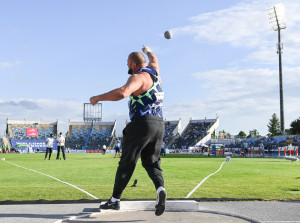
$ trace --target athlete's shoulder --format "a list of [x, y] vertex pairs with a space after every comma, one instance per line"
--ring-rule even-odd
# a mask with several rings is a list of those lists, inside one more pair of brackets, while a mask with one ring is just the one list
[[156, 69], [155, 68], [150, 66], [147, 66], [144, 68], [146, 72], [149, 71], [152, 73], [157, 74], [158, 73]]
[[152, 67], [151, 66], [148, 66], [144, 67], [139, 70], [134, 74], [137, 74], [142, 72], [146, 72], [154, 75], [157, 75], [157, 71]]

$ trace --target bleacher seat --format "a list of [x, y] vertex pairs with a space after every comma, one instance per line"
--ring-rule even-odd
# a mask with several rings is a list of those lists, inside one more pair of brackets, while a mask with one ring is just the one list
[[216, 120], [215, 119], [205, 120], [194, 120], [190, 121], [186, 128], [182, 133], [182, 134], [178, 136], [172, 144], [173, 144], [175, 148], [179, 148], [193, 146], [207, 135], [207, 132], [214, 124]]
[[[93, 125], [92, 132], [91, 130], [89, 141], [86, 149], [102, 149], [103, 144], [104, 145], [108, 146], [110, 145], [113, 138], [115, 127], [115, 122], [94, 122]], [[69, 125], [69, 130], [66, 139], [66, 147], [73, 149], [82, 149], [84, 146], [89, 134], [91, 126], [91, 122], [70, 122]]]
[[[22, 139], [46, 139], [51, 134], [55, 135], [56, 133], [57, 135], [57, 122], [53, 122], [49, 123], [45, 122], [25, 121], [19, 121], [7, 120], [7, 136], [10, 140], [11, 138]], [[38, 137], [31, 137], [27, 135], [27, 128], [36, 128], [38, 133]]]
[[164, 124], [165, 129], [163, 141], [164, 141], [166, 147], [168, 147], [169, 143], [173, 140], [176, 134], [175, 129], [177, 128], [178, 131], [178, 127], [179, 121], [165, 121]]

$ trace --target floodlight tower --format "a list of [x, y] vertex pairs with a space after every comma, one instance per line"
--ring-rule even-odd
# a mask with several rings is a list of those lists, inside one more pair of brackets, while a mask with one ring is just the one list
[[88, 135], [86, 139], [85, 144], [83, 148], [83, 150], [86, 150], [91, 133], [93, 129], [93, 123], [96, 122], [101, 122], [102, 120], [102, 103], [98, 103], [95, 105], [94, 106], [90, 103], [84, 103], [84, 107], [83, 116], [84, 122], [91, 122], [91, 126], [89, 130]]
[[281, 35], [280, 30], [286, 28], [286, 24], [285, 11], [283, 4], [277, 4], [267, 9], [267, 13], [269, 20], [270, 25], [272, 30], [277, 31], [278, 31], [278, 37], [277, 52], [279, 56], [279, 78], [280, 98], [280, 114], [281, 132], [283, 133], [285, 132], [284, 121], [284, 113], [283, 94], [282, 73], [282, 65], [281, 56], [282, 50]]

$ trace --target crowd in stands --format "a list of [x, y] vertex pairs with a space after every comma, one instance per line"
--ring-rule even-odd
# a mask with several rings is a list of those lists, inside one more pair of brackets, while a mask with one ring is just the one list
[[[57, 134], [57, 123], [50, 124], [34, 123], [9, 123], [7, 127], [7, 135], [9, 138], [22, 139], [45, 139], [51, 134]], [[28, 128], [32, 128], [37, 129], [38, 136], [34, 137], [30, 136], [27, 135], [27, 130]]]
[[173, 143], [173, 146], [176, 148], [181, 148], [184, 146], [188, 147], [189, 146], [193, 146], [204, 137], [207, 133], [207, 130], [214, 124], [211, 122], [192, 122], [194, 123], [189, 123], [189, 124], [184, 132], [183, 132], [180, 137], [179, 135]]
[[[87, 138], [89, 137], [88, 143], [86, 149], [96, 149], [94, 150], [102, 149], [104, 144], [107, 148], [112, 145], [114, 141], [114, 135], [115, 123], [97, 123], [93, 125], [92, 132], [91, 129], [91, 124], [83, 122], [74, 122], [69, 124], [69, 129], [66, 135], [66, 141], [65, 145], [66, 149], [74, 149], [81, 150], [85, 145]], [[205, 136], [213, 123], [202, 121], [199, 122], [195, 121], [189, 123], [188, 126], [181, 136], [178, 132], [179, 121], [165, 121], [164, 146], [172, 148], [180, 148], [183, 146], [192, 146]], [[57, 122], [45, 123], [46, 122], [20, 121], [8, 121], [6, 133], [10, 141], [12, 138], [21, 140], [26, 139], [34, 140], [37, 139], [46, 139], [50, 134], [57, 135]], [[27, 136], [27, 128], [36, 128], [38, 132], [38, 137]], [[0, 152], [9, 151], [6, 149], [0, 149]]]
[[[115, 141], [114, 134], [115, 124], [114, 122], [108, 123], [95, 123], [91, 131], [91, 123], [75, 123], [75, 122], [69, 125], [69, 130], [66, 136], [66, 149], [73, 149], [82, 150], [89, 135], [90, 137], [86, 149], [95, 150], [102, 150], [103, 146], [109, 147], [114, 145]], [[193, 146], [206, 136], [208, 131], [214, 123], [213, 121], [209, 120], [194, 120], [189, 122], [188, 126], [187, 126], [180, 136], [178, 132], [178, 122], [174, 121], [165, 121], [165, 132], [163, 140], [164, 142], [165, 148], [176, 149], [181, 149]], [[46, 123], [44, 122], [31, 122], [13, 121], [8, 123], [6, 133], [9, 140], [13, 138], [18, 139], [45, 139], [52, 133], [55, 137], [57, 133], [57, 122]], [[232, 143], [228, 145], [226, 143], [226, 148], [241, 148], [245, 150], [251, 147], [259, 147], [265, 150], [275, 150], [279, 147], [283, 147], [291, 145], [300, 147], [300, 135], [294, 136], [279, 136], [261, 137], [245, 139], [232, 139]], [[16, 152], [19, 148], [9, 148], [6, 142], [0, 141], [0, 153]], [[36, 128], [38, 132], [38, 137], [31, 137], [27, 136], [27, 128]]]
[[178, 124], [179, 123], [173, 124], [169, 123], [171, 122], [166, 122], [164, 123], [165, 125], [165, 131], [163, 140], [166, 146], [167, 145], [168, 145], [173, 138], [174, 136], [174, 131]]
[[113, 136], [112, 138], [113, 125], [93, 125], [93, 127], [91, 133], [90, 130], [91, 126], [90, 125], [86, 125], [84, 124], [80, 125], [76, 124], [78, 125], [71, 125], [69, 128], [70, 133], [69, 131], [67, 138], [66, 136], [66, 148], [78, 149], [82, 149], [83, 148], [90, 132], [90, 136], [87, 146], [85, 149], [89, 149], [98, 150], [102, 149], [104, 144], [107, 148], [111, 143]]
[[[66, 134], [66, 149], [77, 149], [81, 150], [84, 146], [89, 134], [90, 134], [89, 141], [86, 149], [102, 149], [104, 145], [109, 146], [112, 140], [114, 125], [116, 124], [114, 122], [110, 122], [102, 124], [97, 123], [93, 125], [92, 131], [90, 131], [91, 123], [77, 123], [77, 125], [69, 125], [69, 133]], [[26, 140], [46, 140], [51, 133], [55, 138], [57, 134], [57, 122], [21, 121], [7, 120], [6, 136], [9, 142], [5, 143], [11, 144], [11, 139]], [[7, 145], [4, 145], [3, 141], [1, 141], [5, 148], [0, 148], [1, 153], [6, 152], [4, 153], [16, 151], [19, 148], [11, 148]], [[36, 132], [36, 136], [28, 135], [27, 134], [29, 130], [33, 130]], [[8, 146], [8, 148], [5, 147]]]
[[269, 150], [278, 149], [278, 147], [283, 147], [291, 145], [294, 146], [300, 146], [300, 135], [295, 135], [297, 136], [278, 136], [272, 137], [274, 136], [268, 137], [260, 137], [252, 138], [236, 141], [236, 142], [232, 144], [227, 146], [227, 147], [232, 148], [241, 148], [246, 149], [252, 147], [260, 147], [266, 149], [264, 150]]

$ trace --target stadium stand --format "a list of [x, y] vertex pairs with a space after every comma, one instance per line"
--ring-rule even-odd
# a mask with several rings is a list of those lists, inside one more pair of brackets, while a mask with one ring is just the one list
[[[3, 137], [3, 139], [7, 139], [3, 142], [9, 147], [13, 150], [10, 151], [23, 151], [27, 149], [34, 150], [42, 151], [46, 149], [45, 143], [46, 139], [50, 134], [57, 135], [57, 121], [53, 122], [34, 121], [30, 121], [10, 120], [7, 119], [6, 128], [6, 137]], [[17, 147], [22, 144], [26, 146], [21, 148]]]
[[201, 143], [204, 143], [208, 141], [211, 137], [212, 132], [219, 126], [219, 118], [215, 119], [211, 119], [195, 120], [190, 119], [189, 123], [181, 134], [181, 135], [178, 134], [172, 145], [173, 148], [186, 148], [195, 146]]
[[234, 140], [231, 144], [227, 145], [226, 144], [226, 148], [238, 151], [246, 156], [250, 153], [250, 157], [253, 150], [261, 150], [263, 156], [272, 157], [284, 156], [290, 152], [289, 155], [293, 155], [297, 154], [296, 150], [298, 151], [300, 147], [300, 136], [298, 135], [294, 136], [288, 135], [284, 136], [279, 136], [259, 137], [243, 139], [238, 139]]
[[[6, 136], [10, 139], [14, 138], [17, 139], [46, 139], [51, 133], [56, 136], [57, 132], [57, 121], [55, 122], [51, 122], [31, 121], [25, 121], [7, 120]], [[28, 132], [32, 129], [36, 129], [38, 131], [37, 132], [36, 136], [30, 136]]]
[[181, 127], [181, 119], [180, 119], [176, 121], [164, 121], [165, 131], [163, 141], [164, 139], [165, 146], [166, 148], [174, 141], [175, 137], [178, 133], [178, 132]]
[[[251, 138], [242, 139], [234, 137], [225, 139], [221, 138], [211, 139], [211, 134], [219, 127], [219, 118], [214, 119], [190, 120], [188, 124], [180, 135], [179, 132], [181, 125], [181, 119], [173, 121], [164, 120], [165, 130], [164, 138], [165, 148], [173, 150], [180, 149], [188, 149], [197, 148], [204, 144], [210, 145], [215, 144], [220, 144], [224, 145], [226, 149], [238, 155], [244, 154], [253, 157], [256, 153], [262, 156], [276, 157], [281, 156], [298, 154], [298, 150], [300, 150], [300, 135], [292, 136], [285, 135], [283, 136], [271, 136]], [[0, 139], [0, 146], [4, 145], [6, 151], [10, 152], [15, 150], [30, 149], [42, 151], [45, 149], [45, 144], [46, 138], [52, 133], [55, 137], [58, 133], [57, 126], [57, 122], [27, 121], [7, 120], [6, 127], [6, 136]], [[93, 150], [102, 150], [103, 145], [112, 149], [115, 143], [116, 127], [116, 122], [93, 122], [93, 127], [91, 130], [91, 122], [69, 122], [69, 127], [66, 136], [66, 149], [82, 150], [88, 138], [89, 140], [86, 148], [87, 152]], [[15, 148], [21, 144], [25, 144], [26, 148]]]
[[94, 122], [93, 125], [91, 133], [90, 130], [91, 126], [91, 122], [69, 122], [69, 127], [66, 139], [66, 148], [81, 150], [84, 146], [90, 132], [90, 137], [87, 145], [86, 149], [93, 150], [101, 150], [104, 144], [105, 145], [110, 148], [112, 141], [112, 140], [115, 134], [115, 130], [116, 122]]
[[291, 145], [296, 146], [300, 146], [300, 136], [298, 135], [294, 136], [279, 136], [271, 137], [273, 136], [267, 137], [259, 137], [243, 139], [235, 140], [228, 146], [234, 147], [238, 147], [242, 146], [242, 144], [246, 145], [249, 147], [254, 147], [261, 146], [262, 143], [264, 146], [265, 147], [270, 147], [274, 148], [287, 146], [291, 144]]

